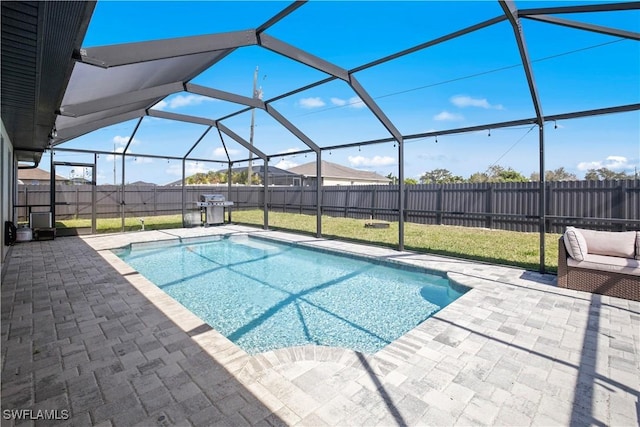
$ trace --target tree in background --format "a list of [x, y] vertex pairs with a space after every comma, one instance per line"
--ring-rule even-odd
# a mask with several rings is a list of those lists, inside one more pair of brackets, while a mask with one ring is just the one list
[[227, 182], [227, 174], [224, 172], [218, 172], [210, 171], [206, 173], [197, 173], [185, 179], [186, 184], [191, 185], [218, 184]]
[[416, 185], [418, 184], [418, 180], [414, 178], [405, 178], [404, 183], [407, 185]]
[[[237, 184], [246, 184], [248, 175], [247, 170], [244, 170], [240, 172], [232, 172], [232, 183]], [[251, 177], [251, 185], [258, 185], [262, 184], [262, 176], [254, 172]]]
[[[224, 171], [210, 171], [206, 173], [197, 173], [186, 178], [186, 184], [193, 185], [220, 184], [228, 183], [228, 174]], [[232, 173], [232, 183], [237, 184], [245, 184], [247, 180], [247, 171], [245, 171]], [[261, 176], [257, 174], [252, 174], [252, 184], [259, 185], [263, 182]]]
[[434, 184], [457, 183], [461, 183], [465, 181], [461, 176], [453, 175], [449, 170], [445, 169], [435, 169], [430, 171], [425, 172], [420, 178], [420, 183], [425, 184]]
[[589, 169], [585, 175], [585, 180], [613, 180], [630, 179], [634, 179], [633, 175], [625, 173], [624, 171], [620, 172], [616, 172], [604, 167], [596, 169]]
[[499, 165], [493, 165], [484, 172], [477, 172], [471, 175], [467, 181], [472, 183], [493, 182], [528, 182], [529, 180], [525, 176], [511, 168], [505, 168]]
[[[390, 179], [389, 185], [397, 185], [399, 181], [398, 177], [397, 177], [391, 173], [390, 173], [385, 177], [389, 179]], [[418, 180], [414, 178], [405, 178], [404, 181], [405, 185], [414, 185], [418, 184]]]
[[[545, 171], [545, 181], [574, 181], [579, 180], [575, 174], [567, 172], [563, 166], [554, 170], [549, 170]], [[530, 176], [530, 181], [536, 182], [540, 180], [540, 176], [539, 172], [533, 172]]]

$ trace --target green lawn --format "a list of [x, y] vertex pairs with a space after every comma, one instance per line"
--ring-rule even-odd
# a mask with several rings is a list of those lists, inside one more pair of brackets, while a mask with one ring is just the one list
[[[174, 228], [182, 228], [182, 215], [171, 215], [148, 217], [144, 217], [145, 230], [167, 229]], [[122, 231], [122, 223], [121, 218], [108, 218], [106, 219], [97, 219], [97, 233], [109, 233]], [[73, 219], [71, 220], [60, 220], [56, 221], [56, 228], [91, 228], [91, 219]], [[137, 217], [127, 217], [125, 220], [125, 231], [137, 231], [141, 229], [141, 223]]]
[[[405, 223], [405, 249], [413, 251], [444, 255], [493, 263], [517, 266], [531, 270], [538, 270], [539, 260], [539, 233], [530, 233], [451, 226]], [[389, 229], [364, 228], [364, 220], [322, 216], [322, 232], [324, 237], [335, 238], [397, 248], [398, 240], [398, 223], [391, 221]], [[285, 230], [314, 235], [316, 230], [316, 216], [274, 212], [269, 212], [269, 228]], [[168, 216], [145, 217], [145, 230], [177, 228], [182, 227], [181, 214]], [[546, 234], [545, 266], [548, 271], [557, 271], [557, 241], [560, 236], [556, 234]], [[246, 211], [233, 211], [232, 218], [234, 223], [253, 225], [261, 227], [263, 223], [263, 210], [248, 210]], [[97, 233], [121, 232], [121, 218], [112, 219], [97, 219]], [[90, 220], [65, 220], [56, 222], [57, 227], [90, 227]], [[138, 217], [126, 218], [125, 231], [136, 231], [142, 229]]]

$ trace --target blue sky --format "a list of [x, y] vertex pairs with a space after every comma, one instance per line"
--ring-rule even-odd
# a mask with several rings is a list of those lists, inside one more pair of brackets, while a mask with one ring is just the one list
[[[534, 117], [535, 113], [511, 28], [507, 22], [502, 23], [354, 74], [402, 134], [422, 133]], [[271, 35], [344, 68], [349, 69], [502, 14], [497, 1], [444, 2], [311, 1], [266, 32]], [[523, 29], [544, 114], [550, 115], [640, 102], [640, 43], [523, 19]], [[255, 28], [287, 6], [289, 2], [213, 2], [151, 2], [99, 1], [82, 46], [87, 47], [232, 31]], [[464, 177], [497, 164], [528, 174], [538, 170], [538, 127], [522, 126], [509, 128], [407, 141], [405, 145], [405, 176], [417, 178], [426, 171], [442, 167]], [[604, 167], [631, 172], [640, 167], [640, 111], [569, 120], [546, 125], [546, 169], [562, 167], [582, 178], [588, 168]], [[272, 103], [275, 107], [321, 147], [391, 136], [345, 82], [335, 81]], [[265, 99], [322, 79], [327, 75], [256, 46], [241, 48], [191, 81], [200, 85], [251, 96], [254, 69], [259, 66], [259, 81]], [[205, 130], [203, 126], [145, 118], [128, 152], [164, 156], [183, 156]], [[398, 174], [397, 149], [390, 143], [336, 150], [322, 154], [325, 160], [384, 174]], [[307, 147], [262, 111], [256, 111], [255, 145], [268, 154], [286, 153]], [[169, 96], [156, 109], [217, 119], [243, 107], [186, 93]], [[128, 158], [126, 182], [142, 180], [162, 184], [181, 178], [180, 161], [138, 157]], [[136, 120], [105, 128], [66, 143], [62, 147], [121, 151], [135, 127]], [[640, 33], [640, 11], [566, 15], [561, 17]], [[191, 156], [210, 160], [226, 160], [217, 132], [211, 130]], [[113, 156], [101, 155], [98, 161], [98, 184], [113, 183]], [[247, 113], [222, 122], [248, 141], [251, 115]], [[315, 160], [315, 155], [276, 156], [271, 163], [284, 168]], [[187, 173], [222, 168], [222, 163], [187, 162]], [[562, 1], [548, 2], [518, 1], [519, 8], [576, 4]], [[91, 162], [91, 156], [58, 152], [59, 160]], [[225, 138], [233, 157], [248, 158], [247, 150]], [[121, 182], [120, 160], [116, 164], [116, 182]]]

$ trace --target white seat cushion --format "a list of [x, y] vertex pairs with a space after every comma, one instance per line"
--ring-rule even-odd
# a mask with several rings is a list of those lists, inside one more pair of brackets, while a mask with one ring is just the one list
[[[587, 254], [582, 262], [572, 258], [567, 258], [567, 265], [571, 267], [575, 267], [596, 270], [611, 272], [640, 276], [640, 260], [618, 257], [591, 254]], [[639, 279], [639, 287], [640, 285], [640, 278]]]

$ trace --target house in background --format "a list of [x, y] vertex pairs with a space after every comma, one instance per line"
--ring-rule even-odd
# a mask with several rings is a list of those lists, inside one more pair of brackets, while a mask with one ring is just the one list
[[[325, 186], [340, 185], [368, 185], [389, 184], [392, 180], [374, 172], [358, 170], [341, 165], [325, 161], [321, 161], [321, 184]], [[302, 186], [316, 186], [316, 162], [312, 162], [288, 169], [288, 171], [302, 176]]]
[[[291, 171], [278, 168], [274, 166], [268, 166], [267, 170], [268, 172], [269, 185], [284, 186], [300, 186], [302, 181], [302, 176]], [[264, 175], [264, 165], [258, 165], [256, 166], [252, 166], [252, 174], [258, 176], [261, 182]], [[232, 173], [242, 173], [248, 171], [248, 167], [236, 167], [231, 169]], [[219, 172], [226, 172], [225, 168]]]
[[[33, 168], [29, 169], [18, 169], [18, 184], [33, 185], [50, 185], [50, 173], [44, 170], [37, 168]], [[66, 182], [69, 180], [67, 178], [56, 175], [55, 180], [57, 184], [61, 184]]]

